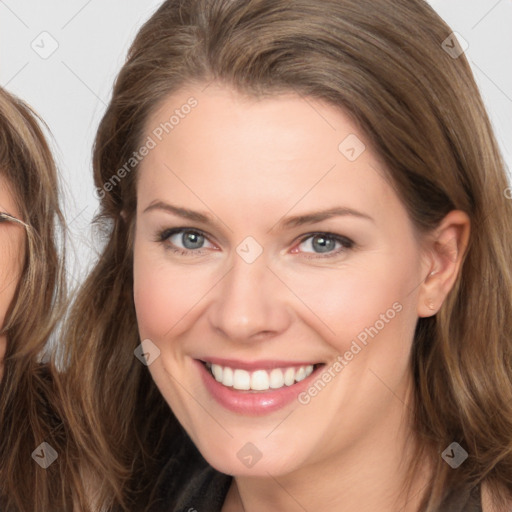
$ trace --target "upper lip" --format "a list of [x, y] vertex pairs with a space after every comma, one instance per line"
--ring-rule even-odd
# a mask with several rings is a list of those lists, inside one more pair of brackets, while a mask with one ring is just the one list
[[275, 368], [279, 368], [298, 367], [319, 364], [318, 362], [310, 361], [261, 360], [256, 361], [246, 361], [213, 357], [203, 357], [198, 359], [204, 363], [209, 363], [236, 369], [242, 369], [248, 371], [253, 371], [261, 369], [264, 370], [271, 370]]

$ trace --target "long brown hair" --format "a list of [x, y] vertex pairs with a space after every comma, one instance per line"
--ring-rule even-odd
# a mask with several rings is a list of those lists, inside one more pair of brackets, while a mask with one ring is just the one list
[[[416, 466], [429, 458], [434, 468], [421, 510], [434, 511], [448, 489], [487, 483], [496, 501], [512, 492], [512, 202], [506, 196], [507, 180], [497, 143], [467, 60], [448, 50], [458, 47], [451, 30], [424, 0], [167, 0], [140, 30], [116, 81], [112, 98], [97, 133], [94, 151], [94, 178], [101, 204], [100, 221], [106, 232], [103, 251], [76, 300], [66, 336], [68, 353], [70, 409], [83, 440], [83, 462], [103, 475], [98, 490], [99, 502], [133, 506], [150, 483], [148, 473], [155, 469], [164, 432], [177, 423], [146, 370], [132, 354], [139, 341], [132, 292], [132, 230], [136, 200], [136, 169], [106, 187], [141, 144], [148, 117], [172, 93], [192, 83], [207, 84], [214, 80], [256, 97], [291, 92], [325, 101], [351, 115], [388, 169], [389, 176], [419, 233], [435, 228], [449, 211], [457, 209], [467, 213], [473, 227], [466, 257], [454, 288], [436, 316], [418, 319], [410, 368], [415, 380], [415, 433], [422, 446]], [[471, 455], [456, 472], [449, 468], [439, 454], [455, 440]]]
[[[66, 456], [62, 449], [64, 431], [58, 415], [59, 401], [52, 377], [51, 364], [42, 364], [41, 360], [65, 302], [65, 291], [63, 275], [63, 253], [57, 243], [57, 237], [63, 222], [59, 207], [57, 173], [52, 157], [37, 116], [24, 102], [0, 88], [0, 174], [5, 178], [14, 197], [22, 219], [6, 219], [23, 225], [26, 235], [23, 253], [19, 256], [23, 264], [21, 275], [3, 327], [7, 338], [6, 354], [3, 361], [4, 371], [0, 386], [0, 505], [1, 511], [41, 512], [50, 510], [64, 510], [66, 493], [60, 476]], [[48, 443], [61, 458], [45, 469], [36, 464], [31, 455], [42, 442]], [[50, 463], [50, 453], [38, 451], [40, 457], [42, 452]]]

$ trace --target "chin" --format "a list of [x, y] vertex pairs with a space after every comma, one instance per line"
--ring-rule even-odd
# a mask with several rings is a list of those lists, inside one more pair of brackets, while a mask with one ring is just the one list
[[219, 472], [235, 476], [241, 476], [264, 477], [268, 478], [269, 474], [276, 476], [287, 474], [295, 470], [299, 465], [296, 448], [291, 447], [289, 454], [285, 451], [261, 442], [243, 442], [238, 439], [234, 439], [220, 447], [211, 445], [205, 449], [201, 446], [196, 445], [207, 462]]

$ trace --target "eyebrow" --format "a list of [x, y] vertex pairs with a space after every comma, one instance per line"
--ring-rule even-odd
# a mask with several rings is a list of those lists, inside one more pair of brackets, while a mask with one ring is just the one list
[[[368, 220], [374, 223], [375, 221], [371, 216], [348, 207], [337, 207], [329, 209], [318, 211], [286, 218], [285, 216], [275, 224], [268, 232], [278, 229], [282, 229], [298, 227], [303, 225], [317, 223], [334, 217], [347, 216]], [[154, 201], [142, 212], [144, 213], [156, 210], [162, 210], [185, 219], [206, 224], [214, 224], [214, 218], [212, 215], [169, 204], [162, 201]]]
[[193, 221], [208, 224], [213, 222], [213, 217], [210, 215], [191, 210], [181, 207], [174, 206], [170, 204], [161, 201], [157, 201], [150, 204], [143, 212], [144, 213], [149, 212], [155, 210], [162, 210], [183, 218]]
[[329, 209], [309, 213], [281, 219], [272, 229], [278, 225], [280, 229], [287, 228], [298, 227], [307, 224], [317, 223], [334, 217], [343, 216], [349, 216], [363, 219], [375, 222], [371, 216], [348, 207], [337, 207]]

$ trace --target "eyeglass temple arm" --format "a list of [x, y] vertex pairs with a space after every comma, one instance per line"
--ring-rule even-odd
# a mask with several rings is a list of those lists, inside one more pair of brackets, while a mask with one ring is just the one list
[[2, 219], [15, 222], [20, 224], [26, 227], [27, 225], [26, 223], [19, 219], [5, 212], [0, 212], [0, 219]]

